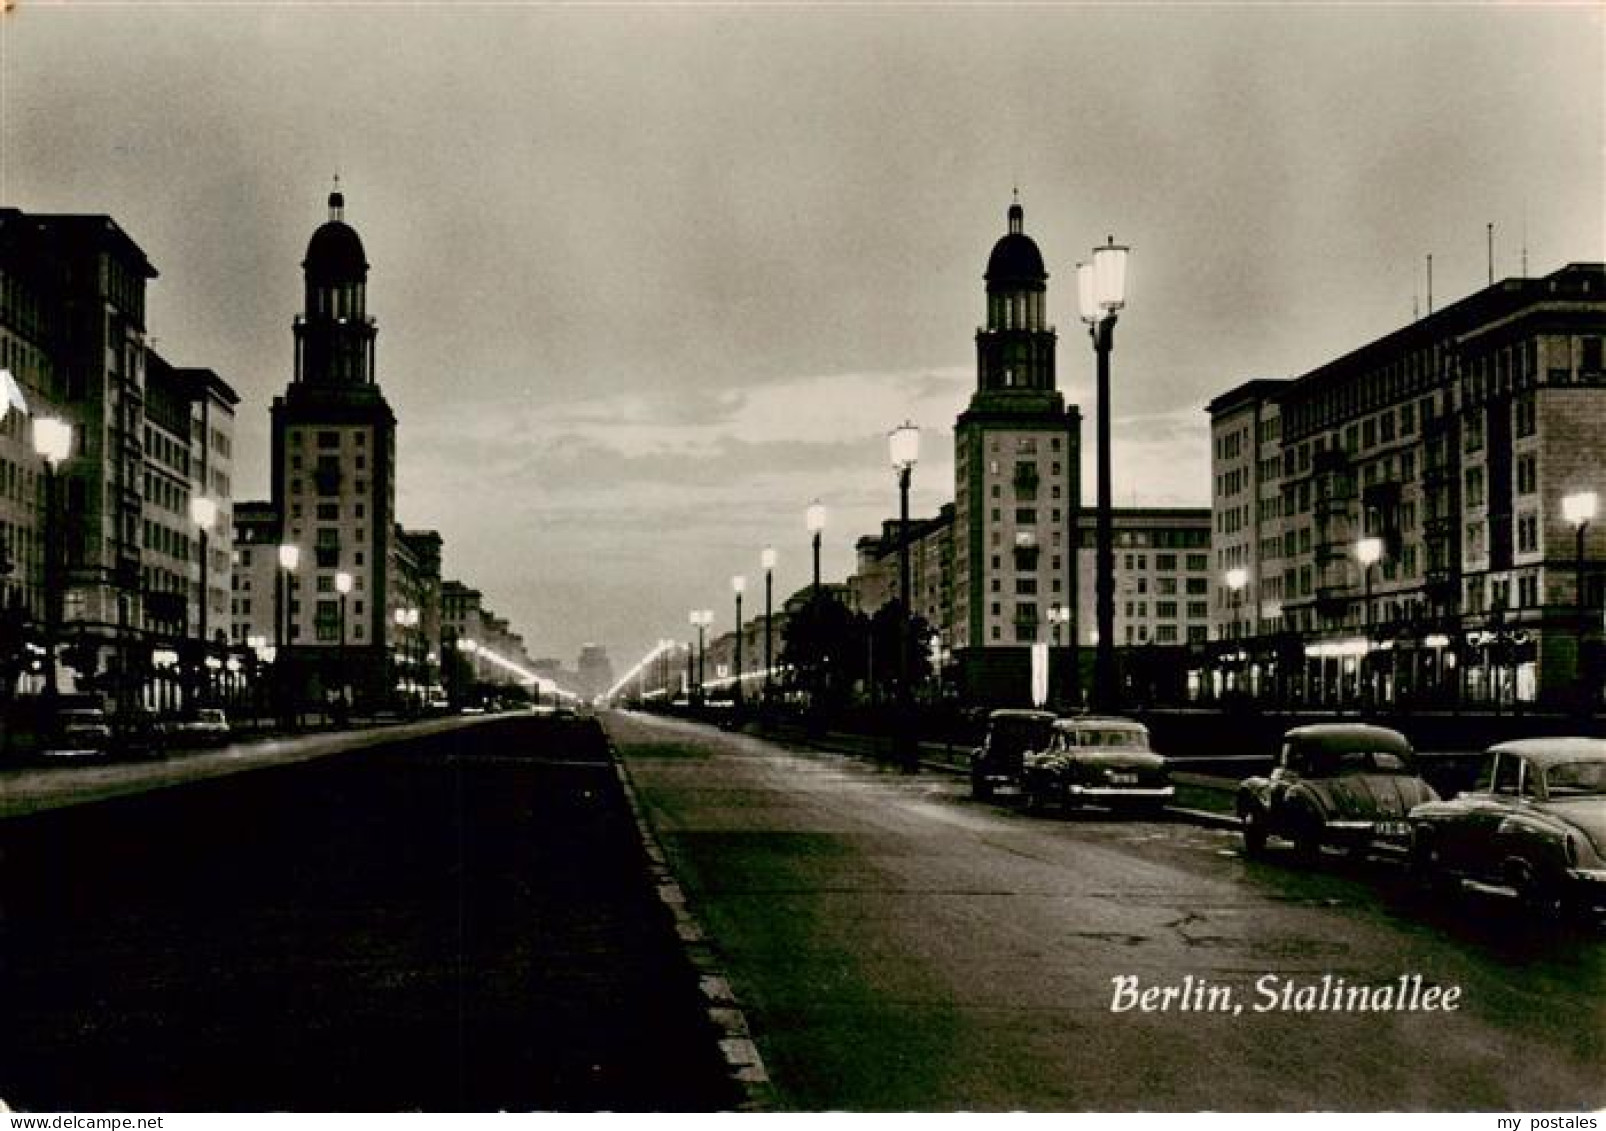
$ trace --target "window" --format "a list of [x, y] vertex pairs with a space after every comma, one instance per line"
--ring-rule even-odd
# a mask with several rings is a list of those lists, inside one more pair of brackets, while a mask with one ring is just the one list
[[1516, 437], [1526, 437], [1536, 434], [1536, 416], [1534, 395], [1530, 392], [1515, 399], [1514, 406], [1514, 428]]
[[1537, 458], [1535, 454], [1530, 453], [1519, 456], [1516, 463], [1516, 486], [1518, 495], [1531, 495], [1537, 492]]
[[1187, 570], [1195, 572], [1203, 572], [1209, 569], [1209, 555], [1203, 553], [1195, 554], [1191, 553], [1187, 555]]
[[1532, 511], [1519, 513], [1517, 522], [1518, 544], [1518, 551], [1522, 553], [1532, 553], [1538, 549], [1538, 524], [1537, 513]]
[[1465, 505], [1469, 507], [1478, 507], [1484, 505], [1485, 499], [1485, 489], [1484, 472], [1482, 466], [1474, 466], [1467, 469], [1465, 473]]

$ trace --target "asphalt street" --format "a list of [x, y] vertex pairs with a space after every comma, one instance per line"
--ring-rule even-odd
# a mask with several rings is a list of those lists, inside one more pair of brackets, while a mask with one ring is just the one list
[[[1475, 892], [1428, 895], [1390, 863], [1332, 856], [1310, 869], [1283, 854], [1248, 862], [1230, 831], [1089, 813], [1046, 819], [969, 799], [958, 779], [929, 773], [909, 777], [856, 757], [793, 750], [750, 736], [650, 716], [615, 714], [606, 719], [650, 822], [742, 1001], [781, 1104], [803, 1110], [1568, 1111], [1606, 1104], [1606, 948], [1597, 925], [1532, 924], [1499, 895]], [[1263, 1007], [1259, 979], [1313, 988], [1324, 977], [1376, 988], [1419, 974], [1423, 987], [1460, 991], [1454, 1011], [1352, 1012]], [[1203, 1002], [1178, 992], [1166, 1010], [1116, 1009], [1118, 986], [1227, 989]]]
[[[692, 967], [648, 873], [638, 831], [600, 733], [591, 725], [549, 726], [529, 717], [285, 740], [146, 766], [8, 772], [0, 781], [13, 809], [44, 809], [0, 821], [0, 1099], [17, 1109], [94, 1111], [701, 1110], [739, 1105]], [[112, 787], [128, 795], [75, 805]]]

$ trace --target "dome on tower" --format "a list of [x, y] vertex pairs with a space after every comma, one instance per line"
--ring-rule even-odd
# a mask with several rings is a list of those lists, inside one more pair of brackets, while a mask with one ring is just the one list
[[1016, 283], [1042, 284], [1047, 277], [1042, 256], [1035, 242], [1023, 232], [1023, 210], [1017, 201], [1008, 209], [1009, 230], [995, 245], [990, 255], [985, 275], [986, 281], [992, 286]]
[[368, 267], [363, 247], [357, 232], [343, 221], [343, 195], [337, 190], [329, 196], [330, 219], [318, 228], [311, 237], [302, 266], [309, 279], [321, 282], [360, 281], [365, 278]]

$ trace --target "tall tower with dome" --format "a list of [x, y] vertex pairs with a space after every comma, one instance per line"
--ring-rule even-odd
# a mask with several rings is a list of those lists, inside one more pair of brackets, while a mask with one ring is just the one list
[[986, 321], [976, 332], [977, 386], [955, 429], [954, 613], [951, 646], [967, 695], [990, 702], [1024, 702], [1030, 693], [1031, 645], [1041, 642], [1053, 646], [1056, 700], [1068, 701], [1075, 661], [1075, 622], [1053, 624], [1050, 610], [1075, 609], [1076, 563], [1075, 536], [1079, 489], [1081, 415], [1076, 406], [1067, 406], [1055, 382], [1056, 333], [1047, 316], [1047, 273], [1038, 244], [1024, 231], [1024, 211], [1017, 198], [1007, 212], [1007, 231], [994, 245], [985, 271]]
[[[287, 649], [306, 693], [328, 694], [349, 684], [359, 699], [384, 693], [389, 680], [388, 649], [394, 631], [387, 596], [394, 583], [396, 420], [375, 378], [376, 324], [366, 311], [368, 264], [360, 236], [345, 220], [345, 200], [338, 187], [328, 198], [328, 219], [312, 233], [303, 262], [304, 308], [294, 321], [294, 373], [289, 386], [272, 404], [272, 500], [281, 524], [281, 541], [298, 547], [300, 562], [280, 601], [275, 593], [257, 594], [258, 601], [275, 601]], [[342, 572], [352, 578], [344, 612], [336, 577]]]

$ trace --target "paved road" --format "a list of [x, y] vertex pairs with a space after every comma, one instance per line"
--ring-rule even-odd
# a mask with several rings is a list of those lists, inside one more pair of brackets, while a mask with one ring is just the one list
[[108, 799], [253, 770], [299, 763], [338, 753], [395, 743], [409, 738], [444, 733], [489, 722], [492, 717], [451, 717], [357, 729], [282, 735], [244, 740], [211, 750], [181, 749], [155, 760], [128, 760], [97, 764], [26, 766], [0, 764], [0, 818]]
[[[376, 735], [365, 749], [0, 821], [0, 1097], [13, 1107], [37, 1110], [699, 1110], [739, 1105], [692, 969], [650, 881], [636, 826], [599, 733], [520, 719]], [[320, 746], [296, 739], [286, 756]]]
[[[1332, 858], [1312, 873], [1284, 859], [1244, 861], [1231, 834], [1196, 827], [1085, 816], [1045, 820], [968, 800], [958, 782], [929, 773], [911, 779], [846, 756], [797, 751], [683, 722], [620, 714], [606, 722], [691, 904], [725, 960], [782, 1102], [804, 1110], [1562, 1110], [1601, 1107], [1606, 1097], [1606, 946], [1596, 928], [1532, 929], [1497, 897], [1470, 893], [1432, 904], [1389, 865]], [[1253, 984], [1265, 974], [1308, 984], [1325, 974], [1372, 986], [1420, 973], [1428, 986], [1461, 988], [1459, 1011], [1396, 1014], [1257, 1012]], [[1134, 975], [1145, 986], [1177, 986], [1188, 976], [1231, 989], [1242, 1013], [1112, 1011], [1114, 979]]]

